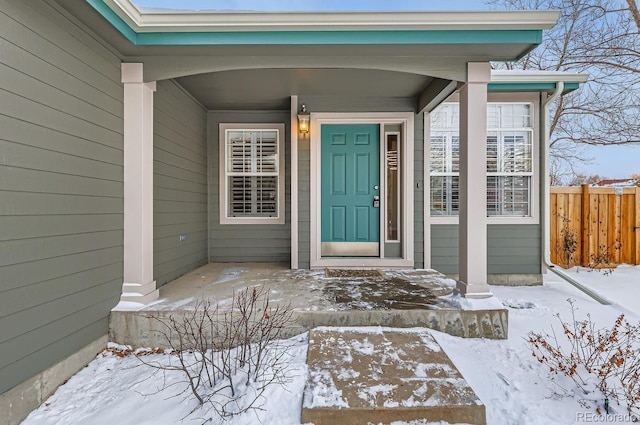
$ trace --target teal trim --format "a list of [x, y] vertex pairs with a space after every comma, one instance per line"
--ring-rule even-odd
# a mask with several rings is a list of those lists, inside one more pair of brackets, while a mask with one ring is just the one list
[[109, 7], [105, 4], [103, 0], [86, 0], [89, 4], [120, 32], [127, 39], [134, 44], [137, 44], [137, 33], [123, 20]]
[[[488, 83], [488, 91], [495, 91], [493, 92], [502, 91], [553, 91], [556, 87], [556, 83], [552, 82], [538, 82], [534, 83]], [[567, 92], [575, 90], [579, 88], [579, 83], [573, 82], [564, 83], [564, 92]]]
[[137, 33], [108, 6], [101, 0], [86, 0], [89, 4], [130, 41], [137, 45], [296, 45], [353, 44], [357, 45], [394, 44], [514, 44], [522, 43], [536, 45], [542, 42], [542, 30], [448, 30], [438, 31], [418, 30], [396, 31], [381, 30], [375, 31], [266, 31], [244, 32], [145, 32]]
[[470, 30], [454, 31], [445, 31], [268, 31], [246, 32], [202, 32], [138, 33], [136, 44], [141, 45], [325, 45], [342, 45], [346, 44], [357, 45], [382, 44], [503, 44], [524, 43], [539, 44], [541, 39], [541, 31], [533, 30], [518, 30], [492, 31]]

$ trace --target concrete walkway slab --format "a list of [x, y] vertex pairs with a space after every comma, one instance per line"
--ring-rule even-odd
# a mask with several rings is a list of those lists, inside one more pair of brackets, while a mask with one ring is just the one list
[[289, 304], [294, 313], [291, 325], [281, 333], [281, 337], [290, 337], [320, 326], [360, 326], [427, 327], [458, 336], [468, 337], [507, 338], [508, 311], [496, 300], [482, 308], [466, 308], [460, 305], [460, 299], [450, 298], [455, 282], [435, 270], [383, 270], [355, 277], [351, 274], [327, 276], [324, 270], [289, 270], [285, 264], [269, 263], [210, 263], [184, 275], [160, 288], [160, 300], [149, 305], [120, 303], [112, 312], [110, 318], [110, 337], [112, 341], [137, 347], [165, 347], [166, 343], [157, 319], [177, 318], [193, 313], [199, 303], [206, 300], [221, 311], [232, 311], [234, 294], [248, 287], [262, 286], [268, 292], [271, 306]]
[[307, 362], [309, 369], [309, 377], [305, 388], [302, 412], [302, 422], [318, 425], [351, 424], [388, 424], [395, 421], [425, 420], [484, 425], [486, 421], [485, 407], [443, 350], [426, 329], [361, 328], [318, 328], [310, 331]]

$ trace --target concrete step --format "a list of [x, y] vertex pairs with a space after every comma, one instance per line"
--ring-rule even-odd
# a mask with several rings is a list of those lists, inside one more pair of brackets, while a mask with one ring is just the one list
[[410, 421], [421, 420], [486, 425], [485, 407], [428, 330], [420, 328], [406, 329], [364, 327], [366, 328], [317, 328], [310, 331], [307, 361], [309, 369], [309, 377], [305, 388], [302, 411], [302, 422], [320, 425], [351, 424], [355, 425], [386, 424], [396, 421]]

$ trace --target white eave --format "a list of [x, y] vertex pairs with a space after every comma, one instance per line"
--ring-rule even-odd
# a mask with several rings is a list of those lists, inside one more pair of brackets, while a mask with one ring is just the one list
[[107, 5], [136, 32], [197, 32], [236, 31], [241, 32], [264, 31], [327, 31], [384, 30], [541, 30], [553, 28], [561, 13], [555, 10], [537, 11], [442, 11], [416, 12], [412, 11], [392, 12], [278, 12], [208, 11], [140, 10], [129, 0], [104, 0]]
[[557, 71], [520, 70], [491, 70], [491, 83], [520, 83], [524, 82], [531, 83], [549, 83], [564, 82], [585, 83], [588, 78], [588, 74]]

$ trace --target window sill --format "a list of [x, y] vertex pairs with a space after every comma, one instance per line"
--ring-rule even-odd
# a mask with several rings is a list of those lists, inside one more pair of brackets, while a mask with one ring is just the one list
[[284, 225], [285, 221], [284, 217], [263, 218], [255, 217], [235, 217], [231, 218], [227, 217], [220, 217], [220, 225], [259, 225]]
[[[517, 224], [539, 224], [539, 221], [537, 217], [518, 217], [502, 216], [498, 217], [492, 216], [487, 218], [487, 224], [491, 225], [496, 224], [502, 225]], [[459, 216], [431, 216], [429, 218], [430, 224], [439, 225], [459, 225]]]

